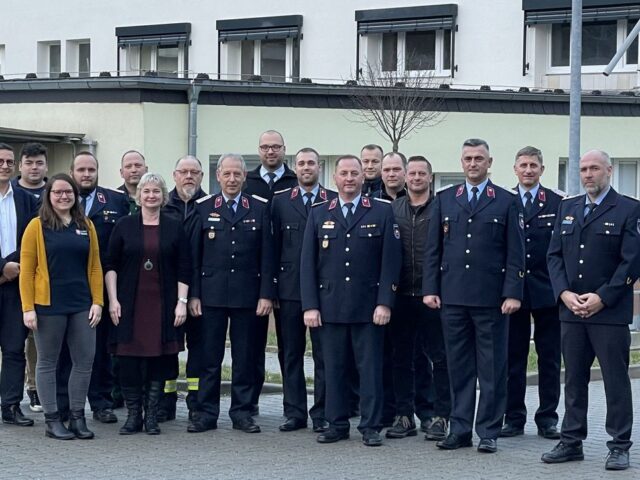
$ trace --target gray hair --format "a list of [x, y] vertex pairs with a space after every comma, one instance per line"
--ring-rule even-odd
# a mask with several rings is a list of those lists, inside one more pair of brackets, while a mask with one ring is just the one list
[[485, 140], [476, 138], [471, 138], [466, 140], [463, 143], [463, 148], [466, 147], [475, 147], [484, 146], [488, 152], [490, 150], [488, 144]]
[[217, 170], [220, 170], [225, 159], [231, 159], [239, 161], [241, 163], [242, 169], [246, 173], [247, 169], [245, 161], [242, 155], [234, 153], [223, 153], [219, 158], [217, 162]]
[[602, 150], [595, 149], [587, 152], [583, 155], [583, 157], [587, 155], [587, 154], [591, 154], [593, 153], [598, 154], [601, 158], [606, 164], [608, 167], [612, 166], [611, 158], [610, 157], [608, 153]]
[[164, 206], [168, 203], [169, 199], [169, 195], [165, 180], [163, 178], [161, 175], [154, 173], [145, 173], [141, 178], [136, 188], [135, 200], [137, 205], [141, 205], [140, 201], [141, 191], [147, 184], [155, 184], [159, 186], [162, 192], [162, 206]]
[[543, 156], [541, 150], [533, 146], [526, 146], [517, 152], [515, 158], [516, 164], [520, 156], [525, 156], [536, 157], [540, 164], [543, 165]]
[[191, 160], [196, 161], [202, 170], [202, 164], [200, 160], [195, 156], [191, 155], [186, 155], [182, 157], [178, 159], [174, 167], [176, 170], [179, 164], [182, 160]]

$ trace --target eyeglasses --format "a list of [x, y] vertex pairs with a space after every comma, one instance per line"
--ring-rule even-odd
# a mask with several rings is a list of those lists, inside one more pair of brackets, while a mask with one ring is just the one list
[[279, 152], [284, 146], [282, 145], [275, 144], [271, 145], [260, 145], [259, 148], [262, 152], [267, 153], [270, 149], [274, 152]]
[[72, 197], [74, 196], [74, 192], [71, 188], [67, 190], [51, 190], [51, 194], [52, 194], [57, 198], [61, 198], [63, 195], [68, 197]]
[[185, 176], [189, 175], [189, 174], [194, 177], [198, 176], [204, 172], [197, 170], [176, 170], [176, 173], [181, 174], [179, 175]]
[[11, 168], [15, 165], [15, 161], [13, 160], [8, 160], [0, 159], [0, 167], [4, 167], [5, 166], [9, 168]]

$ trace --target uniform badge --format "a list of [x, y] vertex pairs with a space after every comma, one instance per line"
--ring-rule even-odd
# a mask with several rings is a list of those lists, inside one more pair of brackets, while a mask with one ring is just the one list
[[87, 230], [84, 230], [76, 229], [76, 234], [79, 235], [83, 236], [87, 236], [88, 234]]
[[524, 218], [522, 213], [519, 213], [519, 224], [520, 228], [524, 230]]
[[[562, 220], [562, 224], [565, 225], [570, 225], [573, 223], [574, 219], [574, 217], [572, 216], [564, 216], [566, 217]], [[639, 221], [640, 223], [640, 220]]]
[[394, 237], [398, 240], [400, 239], [400, 232], [398, 224], [393, 224]]
[[215, 239], [215, 231], [212, 230], [208, 232], [208, 238], [211, 239]]
[[[546, 200], [546, 196], [545, 192], [541, 187], [538, 192], [538, 198], [541, 202], [545, 202]], [[544, 205], [540, 204], [541, 207]]]
[[336, 208], [336, 206], [338, 202], [338, 198], [334, 198], [330, 203], [328, 210], [332, 210], [332, 209]]
[[523, 271], [519, 271], [518, 273], [520, 278], [524, 278], [525, 275]]
[[[630, 285], [633, 281], [631, 277], [627, 277], [626, 282], [627, 285]], [[640, 220], [639, 221], [640, 223]]]
[[247, 198], [243, 196], [242, 199], [242, 204], [243, 208], [248, 209], [249, 209], [249, 202]]
[[443, 232], [445, 235], [448, 234], [449, 230], [449, 224], [448, 222], [444, 222], [443, 225]]
[[215, 201], [214, 204], [214, 208], [220, 208], [220, 207], [222, 204], [223, 197], [222, 196], [218, 196]]
[[488, 186], [487, 185], [486, 191], [487, 189], [487, 194], [488, 198], [495, 198], [495, 191], [492, 187]]
[[329, 242], [328, 237], [329, 236], [325, 235], [322, 242], [322, 247], [323, 249], [327, 249], [329, 245]]
[[368, 197], [362, 197], [361, 202], [363, 207], [369, 208], [371, 207], [370, 200]]
[[456, 192], [456, 197], [458, 197], [462, 195], [465, 189], [465, 188], [464, 184], [463, 184], [459, 186]]
[[397, 291], [397, 286], [396, 284], [392, 284], [391, 287], [392, 291], [395, 292]]
[[335, 227], [335, 222], [330, 220], [328, 220], [323, 223], [321, 228], [324, 229], [334, 229]]
[[290, 199], [295, 199], [298, 195], [299, 191], [299, 187], [294, 187], [291, 192]]
[[98, 192], [97, 195], [98, 201], [101, 203], [106, 204], [107, 202], [105, 197], [103, 193], [102, 192]]
[[322, 189], [320, 189], [320, 194], [319, 192], [320, 198], [324, 201], [328, 200], [327, 199], [327, 194], [326, 190]]

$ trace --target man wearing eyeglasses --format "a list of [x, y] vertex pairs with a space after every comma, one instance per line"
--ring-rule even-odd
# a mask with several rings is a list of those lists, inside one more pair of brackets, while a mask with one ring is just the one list
[[14, 172], [15, 162], [13, 147], [0, 142], [0, 348], [2, 355], [0, 366], [0, 394], [2, 418], [3, 423], [21, 426], [33, 426], [33, 420], [25, 417], [20, 408], [20, 403], [23, 397], [23, 391], [25, 368], [25, 341], [27, 337], [27, 328], [22, 324], [21, 304], [17, 281], [20, 270], [19, 259], [20, 255], [19, 251], [23, 233], [30, 220], [36, 215], [37, 203], [35, 197], [21, 189], [11, 186], [11, 178]]
[[[180, 158], [176, 163], [173, 175], [175, 187], [169, 194], [169, 200], [164, 210], [175, 215], [186, 226], [194, 211], [196, 201], [206, 195], [201, 186], [203, 178], [203, 172], [200, 160], [196, 156], [187, 155]], [[185, 324], [185, 330], [188, 352], [186, 372], [188, 391], [186, 401], [189, 412], [189, 418], [193, 419], [193, 412], [197, 411], [197, 397], [199, 386], [199, 367], [200, 361], [197, 344], [201, 337], [200, 326], [201, 322], [189, 315]], [[176, 419], [177, 388], [177, 374], [176, 378], [165, 381], [164, 391], [159, 404], [158, 417], [159, 422]], [[176, 375], [179, 367], [175, 364]]]
[[[275, 130], [268, 130], [260, 135], [258, 145], [258, 152], [262, 166], [248, 172], [242, 191], [247, 195], [257, 195], [268, 200], [272, 199], [274, 192], [290, 188], [294, 188], [299, 184], [296, 175], [284, 162], [286, 148], [283, 136]], [[258, 403], [265, 377], [265, 352], [269, 321], [269, 317], [261, 317], [257, 323], [254, 336], [256, 353], [255, 376], [255, 388], [252, 396], [253, 410], [252, 415], [259, 415]]]

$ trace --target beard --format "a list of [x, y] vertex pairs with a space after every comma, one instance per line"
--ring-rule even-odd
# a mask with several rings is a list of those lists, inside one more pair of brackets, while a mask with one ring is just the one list
[[188, 202], [195, 195], [197, 188], [194, 186], [189, 185], [182, 188], [182, 192], [185, 199], [186, 198]]

